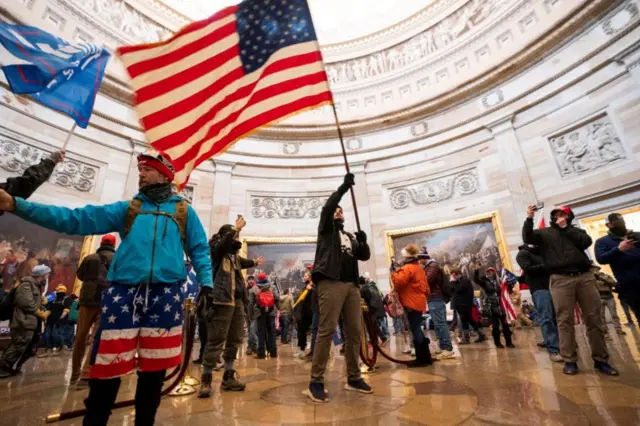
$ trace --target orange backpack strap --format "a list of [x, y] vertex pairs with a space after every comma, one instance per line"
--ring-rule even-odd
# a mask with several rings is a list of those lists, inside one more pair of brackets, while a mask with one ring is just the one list
[[128, 208], [126, 216], [125, 221], [124, 231], [121, 239], [125, 239], [130, 232], [132, 228], [134, 222], [138, 214], [140, 213], [142, 205], [142, 201], [138, 199], [134, 199], [130, 201]]

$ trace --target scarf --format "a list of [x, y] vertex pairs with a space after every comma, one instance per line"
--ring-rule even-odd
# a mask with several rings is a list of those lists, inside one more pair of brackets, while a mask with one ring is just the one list
[[157, 204], [162, 203], [170, 199], [173, 195], [173, 189], [170, 183], [165, 183], [161, 184], [153, 184], [145, 186], [140, 188], [140, 192], [152, 201]]

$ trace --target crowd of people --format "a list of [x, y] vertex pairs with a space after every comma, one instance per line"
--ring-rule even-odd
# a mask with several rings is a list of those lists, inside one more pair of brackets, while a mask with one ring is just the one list
[[[182, 363], [182, 350], [185, 252], [197, 274], [200, 290], [196, 300], [201, 346], [197, 362], [203, 365], [199, 398], [213, 396], [213, 370], [224, 370], [220, 390], [242, 392], [246, 387], [233, 366], [247, 334], [247, 354], [262, 359], [278, 357], [278, 344], [289, 344], [295, 333], [300, 358], [311, 362], [310, 382], [304, 393], [314, 402], [326, 402], [325, 374], [335, 334], [339, 333], [347, 372], [345, 391], [372, 394], [374, 389], [362, 378], [359, 360], [363, 300], [376, 331], [377, 344], [384, 348], [391, 338], [387, 317], [393, 318], [393, 335], [409, 331], [414, 359], [408, 367], [425, 367], [437, 360], [455, 357], [446, 307], [449, 302], [456, 314], [452, 325], [459, 327], [461, 345], [471, 344], [471, 333], [478, 335], [474, 343], [486, 341], [483, 316], [490, 325], [496, 348], [514, 348], [509, 314], [509, 290], [494, 267], [481, 267], [494, 253], [485, 247], [446, 269], [423, 248], [410, 244], [401, 250], [402, 261], [393, 260], [390, 270], [391, 292], [385, 296], [367, 273], [359, 274], [358, 261], [367, 261], [371, 255], [365, 232], [346, 232], [340, 200], [356, 183], [350, 172], [325, 204], [320, 215], [315, 260], [303, 273], [304, 287], [298, 295], [282, 289], [264, 272], [245, 278], [243, 271], [264, 265], [264, 258], [243, 258], [239, 236], [247, 221], [240, 215], [234, 224], [224, 224], [209, 241], [194, 209], [174, 193], [171, 183], [175, 173], [170, 161], [161, 154], [145, 154], [138, 156], [139, 192], [132, 200], [74, 209], [34, 203], [26, 200], [51, 173], [54, 159], [28, 169], [22, 177], [10, 179], [0, 187], [0, 212], [10, 212], [30, 222], [67, 234], [103, 235], [99, 249], [81, 262], [76, 274], [83, 284], [77, 298], [60, 284], [51, 300], [41, 297], [52, 269], [31, 256], [16, 268], [16, 276], [2, 299], [2, 313], [10, 306], [11, 342], [0, 360], [0, 378], [16, 375], [40, 343], [42, 356], [57, 355], [61, 349], [73, 350], [71, 384], [79, 388], [89, 388], [84, 425], [107, 425], [123, 377], [137, 369], [136, 425], [152, 425], [160, 402], [162, 386], [167, 370]], [[597, 262], [610, 265], [618, 282], [596, 270], [584, 251], [593, 243], [587, 233], [572, 225], [573, 213], [567, 207], [551, 211], [551, 227], [533, 230], [534, 206], [529, 207], [523, 230], [523, 243], [517, 258], [531, 291], [544, 342], [552, 360], [564, 363], [565, 374], [578, 373], [573, 309], [577, 302], [585, 322], [595, 369], [610, 376], [619, 374], [609, 363], [603, 313], [609, 310], [617, 333], [623, 334], [612, 300], [615, 291], [636, 315], [640, 312], [638, 234], [627, 230], [622, 216], [613, 213], [606, 218], [610, 233], [596, 242], [595, 250]], [[424, 313], [428, 312], [438, 342], [433, 348], [425, 330]], [[484, 292], [480, 309], [474, 300], [474, 283]], [[116, 237], [110, 233], [119, 233], [123, 241], [116, 251]]]

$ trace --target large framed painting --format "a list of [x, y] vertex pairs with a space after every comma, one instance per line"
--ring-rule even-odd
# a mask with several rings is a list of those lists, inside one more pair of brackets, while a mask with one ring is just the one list
[[302, 278], [306, 265], [313, 264], [315, 258], [316, 242], [316, 237], [280, 238], [250, 237], [244, 237], [242, 253], [246, 257], [251, 259], [261, 256], [266, 260], [263, 266], [247, 270], [248, 275], [256, 275], [261, 272], [277, 278], [278, 285], [281, 290], [289, 289], [293, 291], [304, 287]]
[[513, 271], [498, 211], [488, 213], [457, 220], [397, 230], [387, 231], [386, 236], [387, 253], [389, 258], [396, 256], [400, 261], [400, 253], [403, 247], [413, 243], [419, 247], [426, 246], [430, 255], [438, 261], [447, 271], [454, 265], [458, 265], [464, 274], [471, 279], [474, 265], [481, 264], [483, 268], [492, 267], [499, 271], [504, 267]]
[[4, 288], [10, 287], [17, 274], [17, 268], [27, 257], [29, 252], [34, 252], [39, 263], [49, 265], [52, 270], [47, 288], [47, 292], [54, 290], [56, 286], [62, 284], [66, 286], [69, 294], [73, 291], [76, 283], [76, 273], [78, 265], [83, 256], [92, 251], [93, 237], [73, 236], [59, 233], [28, 222], [12, 214], [4, 214], [0, 220], [0, 265], [2, 284]]

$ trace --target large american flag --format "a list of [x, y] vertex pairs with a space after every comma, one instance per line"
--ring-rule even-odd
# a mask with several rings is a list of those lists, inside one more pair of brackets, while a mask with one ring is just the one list
[[192, 23], [179, 31], [167, 41], [151, 44], [121, 47], [118, 53], [128, 72], [135, 92], [138, 115], [145, 130], [147, 140], [154, 148], [167, 154], [172, 160], [176, 169], [176, 182], [183, 186], [191, 171], [206, 159], [223, 152], [234, 142], [261, 127], [290, 115], [332, 100], [315, 32], [306, 0], [247, 0], [235, 6], [228, 7], [205, 20]]

